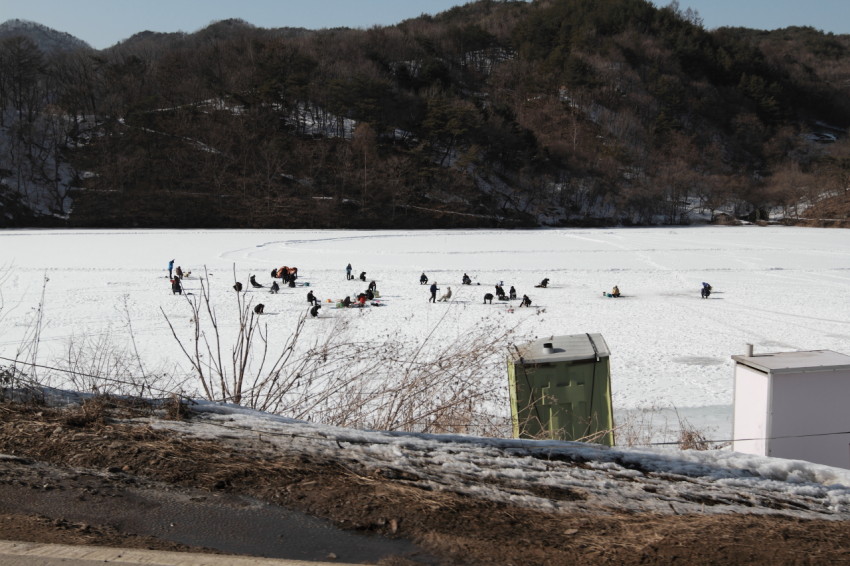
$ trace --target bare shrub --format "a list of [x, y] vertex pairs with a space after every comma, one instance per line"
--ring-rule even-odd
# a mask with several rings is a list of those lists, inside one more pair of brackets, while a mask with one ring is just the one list
[[407, 343], [397, 338], [385, 342], [374, 359], [375, 367], [351, 382], [351, 390], [338, 397], [333, 397], [321, 407], [322, 421], [343, 426], [355, 426], [389, 430], [400, 430], [435, 433], [468, 433], [483, 436], [504, 436], [510, 433], [509, 419], [502, 410], [507, 402], [504, 355], [513, 336], [514, 329], [501, 330], [490, 324], [483, 324], [465, 332], [463, 341], [450, 341], [432, 348], [425, 347], [436, 335], [433, 330], [421, 343]]
[[[661, 445], [675, 446], [682, 450], [709, 450], [722, 448], [726, 444], [710, 440], [708, 431], [700, 430], [696, 428], [685, 418], [679, 414], [678, 409], [654, 406], [649, 408], [628, 412], [626, 419], [615, 427], [617, 438], [617, 445], [631, 447]], [[673, 422], [669, 421], [672, 417], [676, 418]]]
[[69, 409], [64, 416], [64, 421], [67, 425], [75, 427], [87, 427], [95, 425], [101, 425], [105, 423], [106, 416], [109, 405], [108, 397], [103, 396], [99, 396], [86, 399], [75, 409]]
[[509, 421], [502, 410], [506, 400], [504, 356], [515, 330], [503, 330], [488, 322], [466, 332], [463, 340], [436, 344], [439, 322], [424, 339], [406, 341], [402, 338], [391, 336], [377, 348], [373, 342], [351, 338], [345, 319], [337, 319], [333, 328], [322, 337], [308, 338], [304, 331], [306, 315], [302, 315], [282, 345], [273, 351], [267, 326], [255, 315], [244, 293], [236, 293], [238, 324], [234, 342], [224, 345], [221, 324], [212, 305], [207, 273], [200, 280], [200, 294], [186, 297], [192, 310], [193, 338], [182, 340], [167, 315], [163, 313], [174, 337], [191, 366], [206, 399], [234, 403], [299, 419], [341, 426], [423, 432], [458, 432], [485, 435], [503, 436], [509, 432]]
[[45, 275], [43, 279], [41, 294], [38, 305], [32, 309], [31, 316], [26, 331], [23, 336], [15, 354], [13, 364], [15, 371], [22, 373], [17, 366], [18, 362], [23, 362], [28, 368], [28, 377], [31, 382], [37, 382], [39, 378], [38, 373], [38, 356], [44, 322], [45, 298], [47, 285], [49, 278]]
[[678, 415], [677, 411], [677, 416], [679, 419], [679, 433], [678, 440], [680, 450], [707, 450], [720, 448], [720, 446], [708, 440], [706, 433], [697, 429], [686, 419]]
[[51, 367], [48, 382], [63, 386], [69, 386], [77, 391], [97, 394], [142, 397], [160, 397], [178, 389], [182, 384], [172, 375], [164, 371], [150, 372], [143, 369], [140, 376], [140, 368], [144, 368], [139, 355], [135, 348], [121, 343], [108, 328], [103, 333], [77, 335], [71, 336], [66, 343], [64, 353]]
[[694, 429], [680, 430], [679, 443], [680, 450], [708, 450], [712, 448], [710, 443], [702, 433]]
[[184, 420], [189, 417], [191, 413], [185, 400], [181, 395], [173, 394], [163, 403], [163, 407], [165, 410], [165, 420]]

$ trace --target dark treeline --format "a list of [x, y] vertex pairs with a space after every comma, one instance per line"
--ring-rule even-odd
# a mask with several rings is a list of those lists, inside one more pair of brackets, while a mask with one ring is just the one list
[[789, 217], [825, 197], [842, 194], [850, 184], [847, 130], [850, 123], [850, 38], [798, 27], [770, 32], [724, 28], [706, 32], [697, 14], [672, 5], [660, 10], [645, 0], [540, 0], [529, 2], [482, 0], [438, 14], [365, 30], [259, 29], [238, 20], [217, 22], [194, 34], [141, 33], [109, 49], [42, 50], [24, 35], [0, 39], [0, 125], [7, 134], [1, 201], [38, 202], [42, 211], [60, 211], [71, 198], [71, 214], [48, 216], [61, 225], [116, 227], [421, 227], [639, 224], [687, 222], [691, 212], [721, 209], [757, 218], [771, 207], [784, 207]]

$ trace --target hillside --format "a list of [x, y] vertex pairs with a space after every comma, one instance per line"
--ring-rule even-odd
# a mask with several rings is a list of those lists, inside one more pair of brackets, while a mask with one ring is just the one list
[[[379, 564], [411, 566], [417, 564], [672, 564], [759, 564], [838, 563], [845, 558], [850, 499], [846, 474], [832, 468], [725, 453], [611, 450], [591, 445], [367, 432], [318, 426], [224, 406], [129, 403], [103, 397], [77, 400], [66, 408], [5, 403], [0, 431], [0, 452], [13, 455], [0, 463], [11, 479], [0, 486], [0, 510], [8, 520], [0, 522], [0, 536], [36, 541], [137, 546], [192, 551], [185, 539], [208, 540], [210, 549], [229, 552], [246, 537], [267, 556], [293, 557], [286, 530], [274, 541], [261, 538], [262, 522], [254, 523], [253, 535], [237, 522], [209, 537], [205, 519], [193, 524], [191, 509], [216, 516], [222, 512], [251, 518], [249, 497], [262, 503], [252, 512], [267, 514], [277, 508], [299, 510], [325, 519], [350, 532], [371, 533], [394, 546]], [[325, 530], [324, 543], [340, 561], [358, 561], [352, 543], [337, 544], [344, 535]], [[147, 527], [131, 520], [136, 514], [147, 518]], [[172, 520], [170, 530], [155, 525]]]
[[[138, 34], [105, 51], [47, 52], [25, 36], [7, 37], [0, 45], [7, 71], [27, 60], [27, 74], [9, 74], [0, 93], [1, 133], [28, 132], [4, 153], [0, 183], [40, 214], [43, 222], [70, 226], [378, 228], [489, 226], [682, 224], [724, 213], [760, 220], [772, 213], [794, 217], [800, 207], [847, 187], [847, 133], [850, 122], [850, 38], [802, 28], [765, 31], [723, 28], [707, 32], [694, 12], [655, 7], [645, 0], [543, 0], [531, 2], [481, 0], [437, 14], [370, 29], [262, 29], [238, 20], [223, 20], [193, 34]], [[14, 98], [25, 89], [33, 96]]]
[[22, 36], [31, 40], [43, 53], [50, 53], [74, 51], [84, 49], [93, 49], [86, 42], [67, 33], [55, 30], [35, 22], [17, 19], [13, 19], [0, 23], [0, 42], [9, 38]]

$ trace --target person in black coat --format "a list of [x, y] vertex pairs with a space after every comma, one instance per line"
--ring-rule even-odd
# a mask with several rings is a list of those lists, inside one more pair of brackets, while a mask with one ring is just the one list
[[420, 277], [420, 284], [422, 285], [426, 285], [428, 282], [428, 278], [424, 272], [423, 272]]
[[429, 302], [436, 303], [436, 299], [437, 291], [439, 290], [437, 286], [437, 281], [433, 282], [429, 289], [430, 291], [430, 295]]
[[313, 293], [311, 289], [307, 294], [307, 301], [312, 305], [318, 304], [318, 302]]
[[175, 276], [171, 279], [172, 294], [182, 294], [182, 287], [181, 282], [179, 277]]

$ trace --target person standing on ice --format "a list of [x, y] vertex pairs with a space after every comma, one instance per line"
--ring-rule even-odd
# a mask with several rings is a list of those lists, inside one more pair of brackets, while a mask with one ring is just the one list
[[349, 263], [346, 268], [346, 276], [347, 280], [351, 280], [352, 278], [352, 274], [351, 276], [352, 271], [352, 267], [350, 263]]
[[175, 260], [173, 259], [169, 261], [168, 265], [168, 269], [169, 275], [168, 274], [169, 279], [173, 279], [173, 275], [172, 273]]
[[430, 297], [429, 302], [436, 303], [436, 297], [437, 291], [440, 289], [437, 287], [437, 283], [435, 280], [429, 288], [430, 292]]

